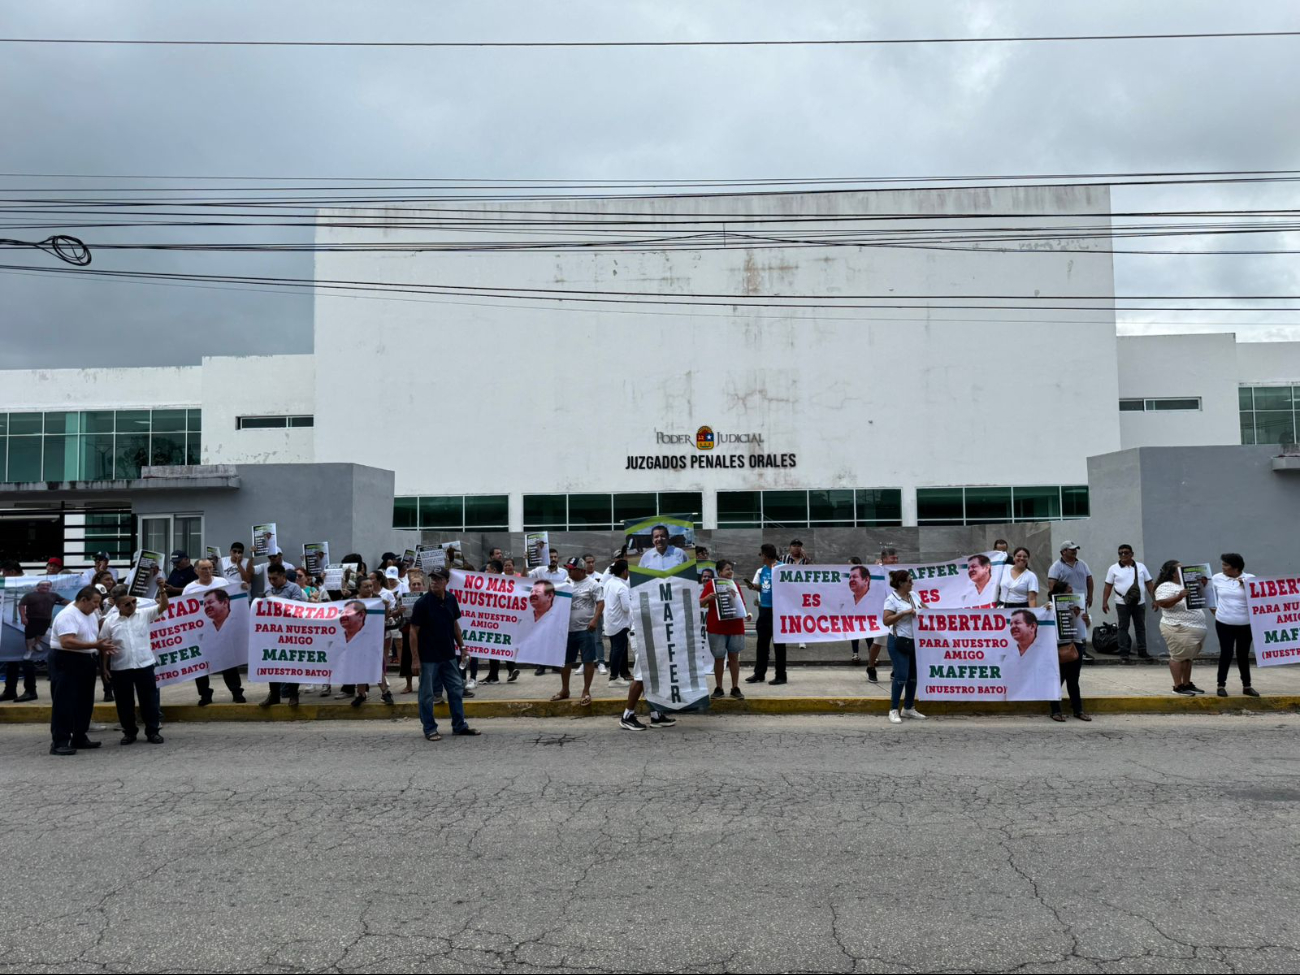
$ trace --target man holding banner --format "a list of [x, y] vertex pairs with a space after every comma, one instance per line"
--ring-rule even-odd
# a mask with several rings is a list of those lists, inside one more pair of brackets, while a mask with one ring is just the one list
[[[204, 613], [213, 624], [213, 633], [219, 633], [225, 621], [230, 616], [230, 599], [227, 590], [230, 584], [228, 577], [216, 575], [213, 561], [205, 558], [195, 563], [197, 578], [183, 588], [181, 596], [202, 595], [204, 600]], [[221, 670], [220, 674], [235, 703], [246, 703], [239, 670], [236, 666]], [[196, 678], [195, 685], [200, 697], [198, 706], [209, 706], [213, 699], [210, 676], [205, 674]]]
[[119, 744], [130, 745], [137, 741], [139, 729], [135, 719], [135, 699], [138, 695], [147, 740], [153, 744], [162, 744], [160, 711], [155, 676], [155, 656], [152, 647], [150, 630], [152, 623], [166, 612], [169, 604], [167, 586], [159, 585], [157, 591], [156, 603], [137, 609], [137, 597], [126, 593], [115, 599], [116, 616], [106, 621], [103, 628], [115, 648], [109, 662], [114, 690], [116, 709], [123, 736]]

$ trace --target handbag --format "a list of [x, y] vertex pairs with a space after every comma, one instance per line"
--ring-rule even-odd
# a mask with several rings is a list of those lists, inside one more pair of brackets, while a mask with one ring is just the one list
[[1092, 630], [1092, 642], [1094, 651], [1100, 654], [1117, 654], [1119, 647], [1118, 628], [1116, 624], [1110, 623], [1101, 623]]
[[1058, 644], [1058, 656], [1060, 664], [1072, 663], [1079, 660], [1079, 652], [1076, 645], [1072, 643], [1066, 644]]

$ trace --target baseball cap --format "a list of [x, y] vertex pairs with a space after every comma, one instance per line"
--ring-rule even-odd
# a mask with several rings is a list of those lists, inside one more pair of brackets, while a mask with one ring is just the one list
[[431, 575], [434, 577], [450, 581], [451, 576], [451, 572], [445, 565], [444, 566], [434, 569]]
[[1061, 552], [1073, 549], [1079, 549], [1080, 547], [1077, 542], [1067, 540], [1062, 543], [1059, 550]]
[[47, 565], [53, 564], [62, 567], [63, 563], [62, 559], [58, 557], [50, 557], [47, 561]]
[[178, 549], [172, 552], [171, 557], [172, 561], [187, 559], [189, 555], [184, 551]]
[[385, 577], [388, 579], [400, 579], [400, 572], [397, 566], [390, 566], [385, 571]]
[[93, 557], [93, 561], [110, 561], [111, 558], [109, 553], [105, 551], [95, 552]]
[[584, 560], [576, 556], [569, 559], [565, 564], [565, 568], [576, 569], [586, 572], [586, 565]]

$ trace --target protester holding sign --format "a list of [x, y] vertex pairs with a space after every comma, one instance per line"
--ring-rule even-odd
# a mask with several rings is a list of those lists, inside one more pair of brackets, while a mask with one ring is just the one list
[[167, 586], [158, 586], [157, 602], [137, 608], [138, 597], [128, 594], [120, 595], [115, 601], [116, 615], [104, 623], [100, 633], [110, 639], [115, 649], [109, 658], [117, 713], [123, 736], [119, 744], [132, 745], [138, 738], [139, 729], [135, 719], [135, 699], [138, 695], [147, 739], [151, 744], [162, 744], [160, 711], [155, 676], [155, 657], [151, 642], [150, 626], [169, 608]]
[[[1086, 643], [1089, 618], [1083, 606], [1083, 594], [1072, 594], [1070, 585], [1062, 580], [1051, 580], [1049, 591], [1057, 617], [1057, 649], [1061, 679], [1065, 683], [1074, 717], [1083, 721], [1092, 721], [1083, 710], [1080, 683], [1082, 664], [1082, 647]], [[1054, 721], [1064, 722], [1059, 696], [1049, 702], [1050, 716]]]
[[889, 576], [891, 591], [886, 597], [883, 607], [883, 623], [890, 628], [894, 639], [889, 648], [892, 670], [892, 677], [889, 722], [897, 724], [905, 718], [922, 719], [926, 717], [914, 708], [917, 682], [915, 643], [915, 619], [917, 611], [927, 606], [912, 593], [913, 581], [908, 570], [892, 570]]
[[[1187, 608], [1188, 590], [1180, 584], [1180, 564], [1176, 559], [1164, 562], [1155, 581], [1155, 604], [1162, 609], [1160, 630], [1170, 653], [1170, 669], [1174, 683], [1173, 692], [1186, 696], [1205, 693], [1191, 681], [1192, 664], [1202, 649], [1207, 634], [1204, 610]], [[1201, 579], [1203, 586], [1209, 580]]]
[[[212, 591], [221, 590], [226, 597], [222, 608], [217, 608], [215, 604], [221, 602], [221, 597], [213, 597], [214, 606], [209, 615], [218, 614], [223, 611], [228, 614], [230, 581], [227, 577], [215, 575], [212, 562], [208, 559], [203, 559], [194, 565], [198, 578], [184, 587], [181, 596], [204, 595]], [[221, 670], [220, 674], [235, 703], [245, 703], [238, 665]], [[198, 706], [209, 706], [213, 699], [210, 676], [205, 674], [195, 679], [195, 686], [200, 696]], [[240, 554], [242, 559], [242, 546]]]
[[[278, 549], [272, 555], [271, 563], [263, 566], [267, 577], [266, 596], [306, 602], [306, 596], [296, 583], [288, 581], [286, 565], [281, 561], [277, 563], [276, 559], [278, 554]], [[258, 707], [267, 708], [280, 703], [285, 698], [291, 707], [297, 707], [299, 703], [299, 683], [271, 681], [269, 685], [269, 696], [260, 703]], [[250, 653], [254, 644], [250, 643]]]
[[590, 687], [596, 670], [597, 634], [604, 608], [603, 589], [587, 573], [585, 561], [575, 556], [566, 565], [571, 581], [569, 592], [571, 599], [565, 665], [561, 673], [561, 690], [550, 699], [554, 703], [570, 697], [570, 677], [573, 669], [580, 660], [583, 666], [583, 690], [579, 705], [591, 705]]
[[[1069, 584], [1072, 592], [1084, 595], [1084, 608], [1090, 612], [1094, 599], [1094, 579], [1088, 564], [1078, 558], [1080, 547], [1075, 541], [1064, 541], [1059, 548], [1059, 559], [1051, 565], [1047, 574], [1048, 580], [1062, 580]], [[1088, 654], [1083, 653], [1082, 658], [1086, 663], [1092, 659]]]
[[1133, 626], [1137, 655], [1140, 659], [1148, 659], [1146, 636], [1145, 598], [1149, 594], [1154, 600], [1154, 584], [1146, 566], [1134, 558], [1132, 545], [1122, 544], [1117, 549], [1118, 561], [1110, 566], [1106, 574], [1102, 602], [1102, 613], [1108, 613], [1112, 593], [1118, 594], [1116, 605], [1119, 634], [1119, 654], [1122, 662], [1128, 662], [1133, 645], [1129, 633], [1130, 620]]
[[1221, 557], [1221, 571], [1213, 576], [1211, 581], [1216, 597], [1215, 604], [1211, 609], [1220, 646], [1217, 679], [1217, 696], [1227, 697], [1226, 682], [1235, 651], [1235, 655], [1244, 695], [1258, 698], [1259, 694], [1252, 686], [1250, 657], [1252, 641], [1252, 634], [1247, 599], [1247, 584], [1256, 577], [1244, 571], [1245, 565], [1243, 557], [1236, 553], [1223, 553]]
[[[756, 572], [753, 580], [747, 583], [750, 589], [759, 593], [759, 615], [757, 623], [757, 653], [754, 673], [745, 679], [747, 683], [763, 683], [766, 679], [769, 651], [773, 638], [773, 572], [778, 560], [775, 545], [765, 542], [760, 549], [763, 564]], [[775, 679], [769, 682], [774, 685], [786, 684], [786, 643], [775, 643]]]
[[716, 686], [712, 696], [716, 698], [724, 697], [723, 684], [724, 663], [729, 668], [731, 676], [731, 697], [742, 701], [744, 696], [739, 687], [739, 657], [744, 645], [744, 623], [749, 617], [742, 595], [734, 580], [734, 563], [723, 558], [716, 563], [717, 578], [704, 583], [699, 603], [707, 608], [706, 626], [710, 651], [714, 659], [714, 671]]

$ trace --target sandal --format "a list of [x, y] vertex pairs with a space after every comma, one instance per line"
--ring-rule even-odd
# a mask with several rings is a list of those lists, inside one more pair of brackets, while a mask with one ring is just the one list
[[435, 733], [426, 734], [425, 737], [427, 741], [434, 742], [441, 741], [442, 737], [439, 733], [433, 732]]
[[1054, 712], [1050, 714], [1051, 719], [1058, 722], [1063, 722], [1067, 720], [1062, 712]]
[[583, 694], [579, 701], [580, 706], [590, 706], [592, 702], [591, 694]]
[[1074, 714], [1075, 718], [1082, 721], [1089, 722], [1092, 720], [1091, 716], [1084, 712], [1079, 712]]
[[560, 692], [551, 697], [550, 700], [552, 702], [557, 702], [567, 700], [570, 696], [566, 693]]

